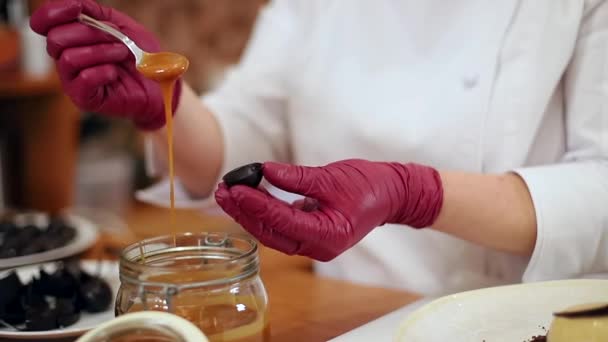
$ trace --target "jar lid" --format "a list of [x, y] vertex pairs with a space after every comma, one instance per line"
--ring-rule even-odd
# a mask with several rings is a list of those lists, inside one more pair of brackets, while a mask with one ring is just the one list
[[187, 342], [208, 342], [207, 337], [194, 324], [179, 316], [165, 312], [155, 311], [140, 311], [142, 312], [129, 313], [118, 317], [102, 324], [91, 330], [79, 338], [76, 342], [140, 342], [153, 340], [158, 341]]

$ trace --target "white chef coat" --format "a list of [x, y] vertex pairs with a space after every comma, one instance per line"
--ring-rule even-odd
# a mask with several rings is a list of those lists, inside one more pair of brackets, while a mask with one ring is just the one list
[[[429, 229], [419, 230], [392, 224], [375, 229], [366, 238], [331, 262], [315, 264], [318, 273], [359, 283], [401, 288], [434, 295], [508, 283], [588, 276], [608, 272], [608, 71], [608, 1], [558, 0], [425, 0], [275, 0], [263, 10], [243, 59], [217, 89], [202, 98], [221, 123], [226, 149], [224, 172], [251, 161], [276, 160], [308, 165], [320, 165], [351, 157], [383, 161], [417, 162], [443, 169], [488, 173], [513, 170], [523, 177], [531, 194], [537, 215], [538, 237], [531, 259], [496, 252]], [[139, 195], [154, 201], [167, 198], [164, 186]], [[206, 202], [182, 198], [182, 205], [204, 206]]]

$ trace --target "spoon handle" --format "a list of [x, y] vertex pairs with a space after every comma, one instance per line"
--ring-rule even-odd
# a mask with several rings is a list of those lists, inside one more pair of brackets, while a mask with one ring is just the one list
[[108, 25], [89, 16], [81, 13], [79, 17], [80, 22], [103, 31], [113, 36], [118, 39], [128, 47], [135, 57], [136, 64], [139, 64], [143, 58], [144, 51], [140, 48], [127, 36], [121, 32]]

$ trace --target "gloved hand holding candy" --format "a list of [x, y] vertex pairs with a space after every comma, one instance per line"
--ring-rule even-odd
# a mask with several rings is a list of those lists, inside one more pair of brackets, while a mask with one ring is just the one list
[[280, 189], [306, 196], [306, 200], [291, 205], [273, 197], [263, 190], [242, 185], [229, 186], [225, 183], [220, 184], [216, 194], [217, 203], [245, 229], [264, 244], [287, 254], [299, 254], [323, 261], [329, 261], [354, 245], [374, 229], [387, 223], [403, 224], [415, 228], [422, 228], [432, 225], [439, 213], [443, 203], [443, 189], [439, 174], [435, 169], [417, 164], [384, 163], [361, 160], [344, 160], [321, 167], [294, 166], [268, 162], [261, 169], [266, 180]]

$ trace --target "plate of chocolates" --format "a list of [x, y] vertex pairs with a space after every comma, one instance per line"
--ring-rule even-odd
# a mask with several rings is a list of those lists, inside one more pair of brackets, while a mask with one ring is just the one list
[[39, 212], [5, 212], [0, 215], [0, 270], [31, 264], [57, 260], [75, 255], [86, 250], [94, 244], [98, 235], [97, 229], [90, 221], [75, 215], [51, 215]]
[[118, 262], [71, 259], [37, 265], [26, 266], [0, 272], [0, 338], [46, 340], [81, 335], [99, 324], [114, 319], [114, 300], [120, 284], [118, 273]]

